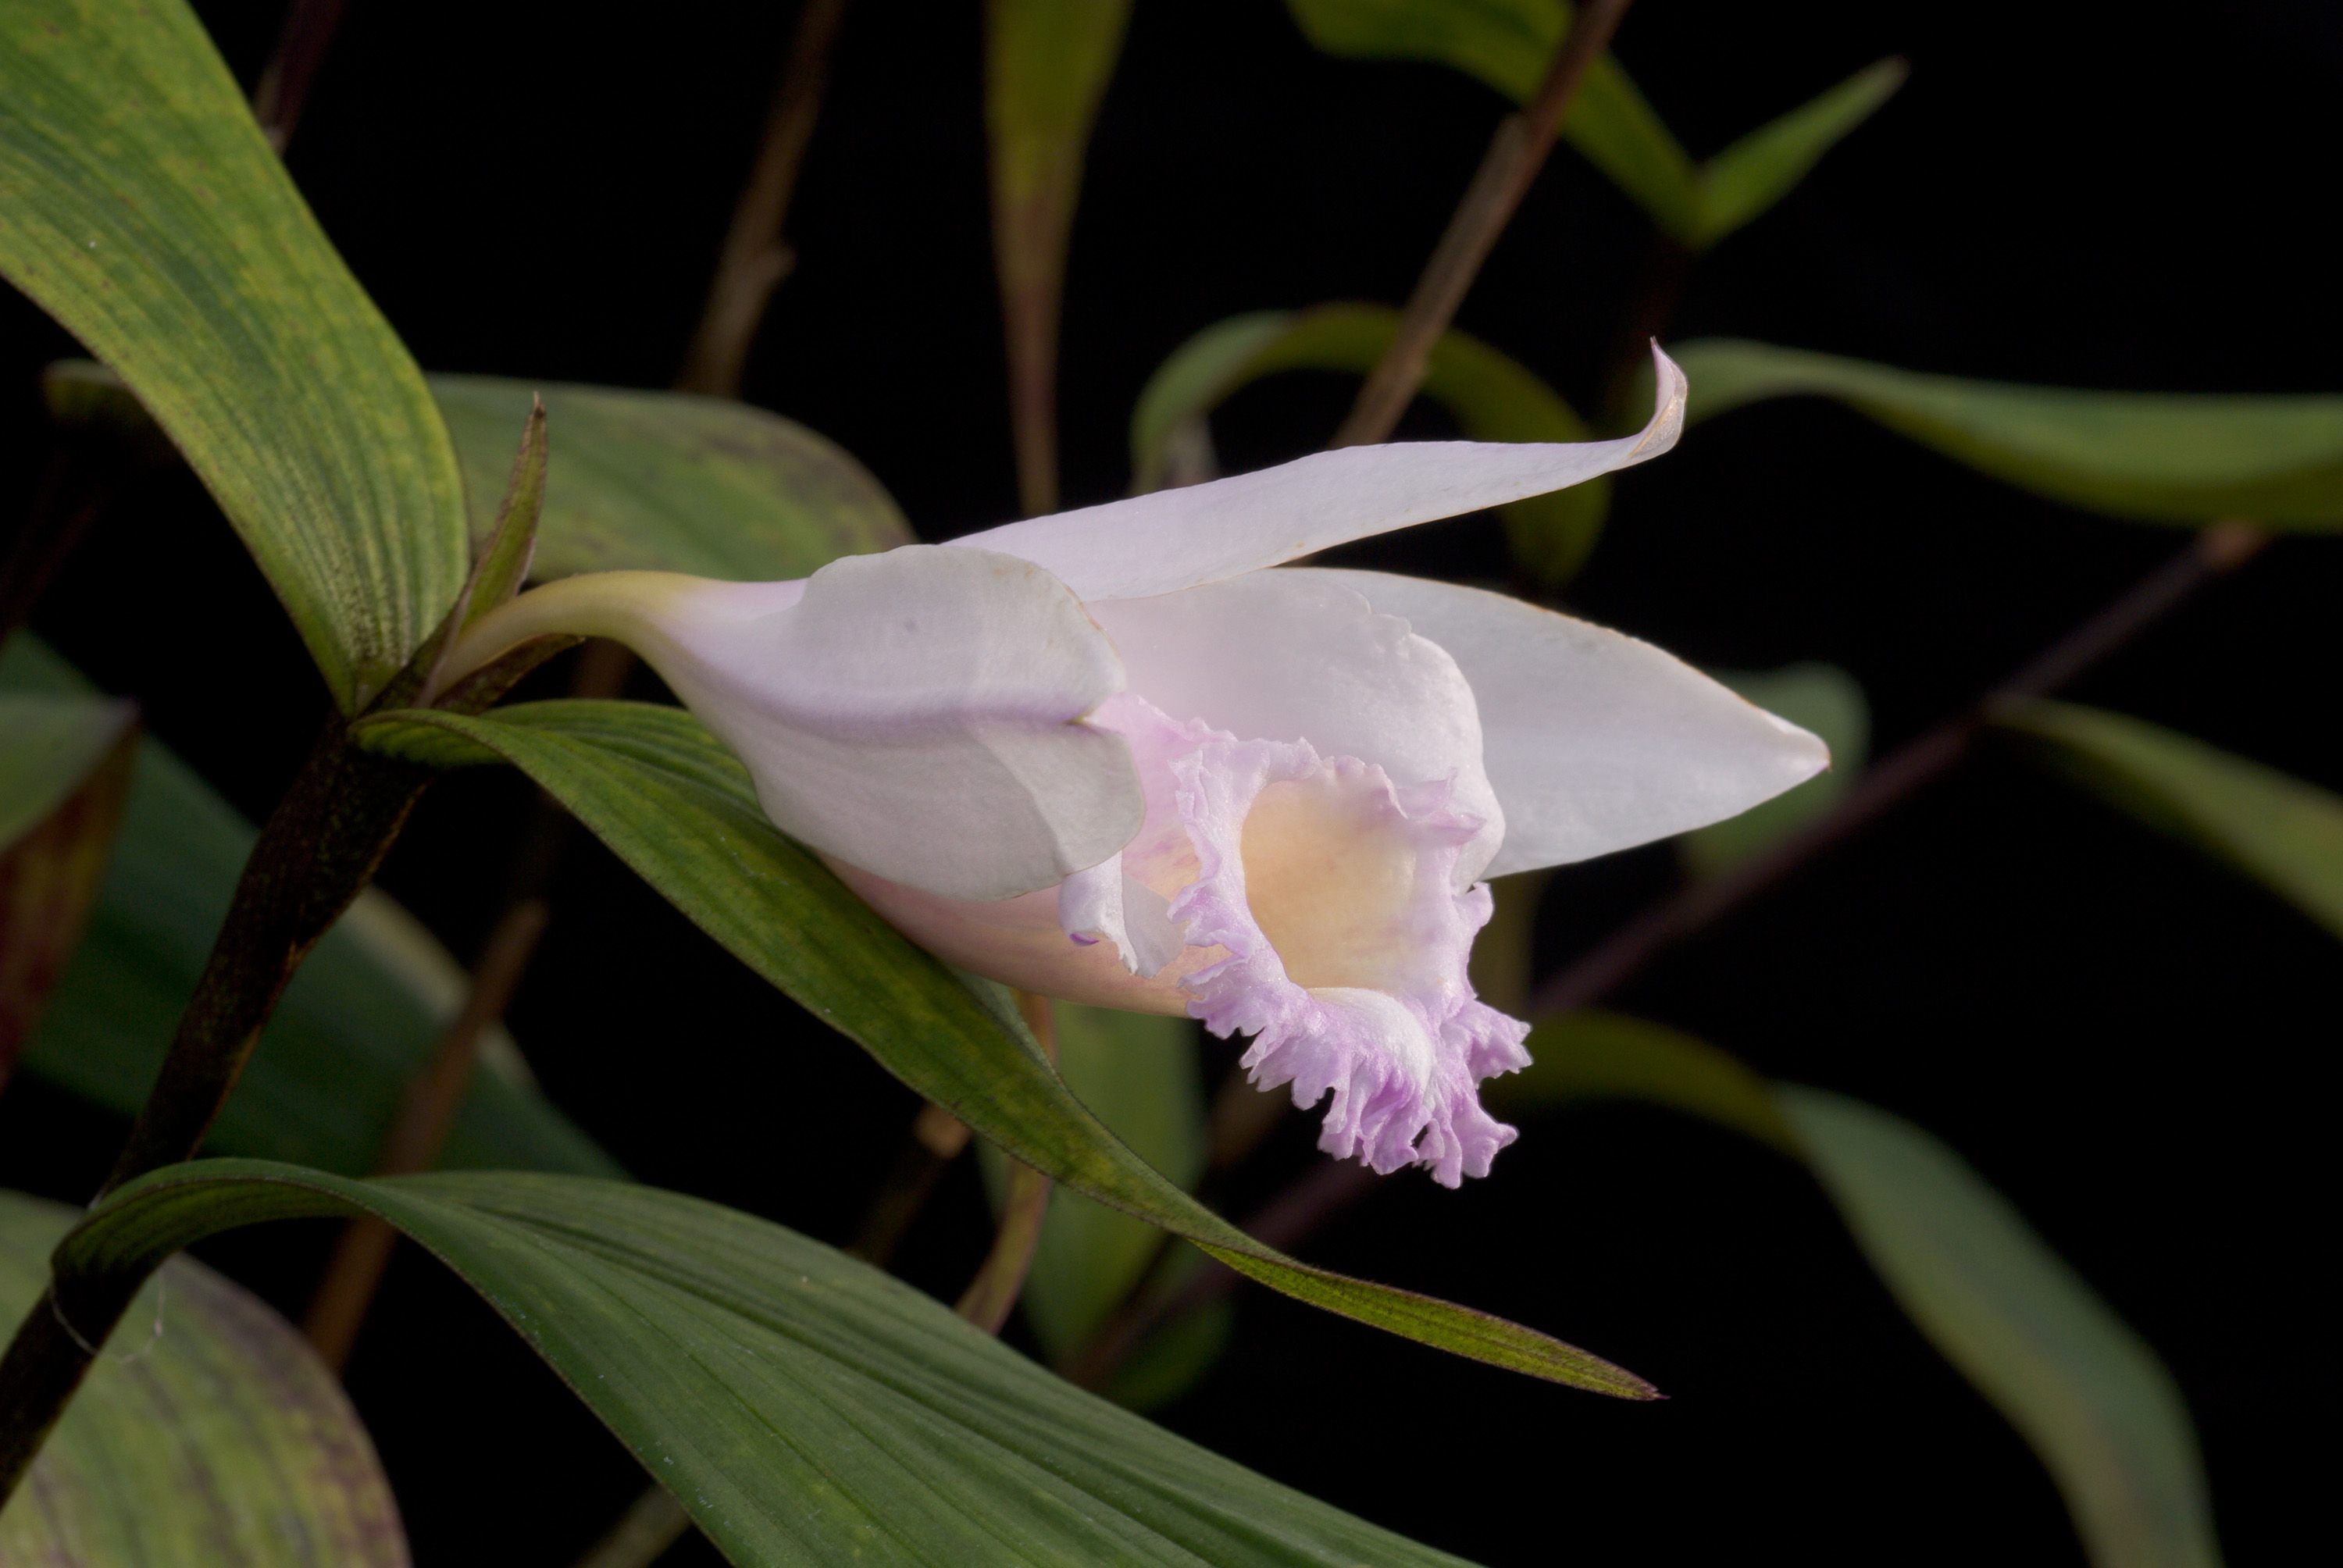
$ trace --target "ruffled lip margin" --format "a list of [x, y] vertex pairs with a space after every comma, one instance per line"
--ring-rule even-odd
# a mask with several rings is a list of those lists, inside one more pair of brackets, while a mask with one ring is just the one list
[[[1262, 1090], [1290, 1084], [1294, 1103], [1305, 1110], [1332, 1092], [1318, 1146], [1337, 1158], [1358, 1158], [1380, 1174], [1421, 1163], [1444, 1186], [1487, 1174], [1495, 1153], [1518, 1135], [1481, 1108], [1478, 1081], [1530, 1064], [1523, 1041], [1530, 1027], [1476, 1000], [1464, 973], [1473, 937], [1490, 917], [1493, 900], [1484, 883], [1455, 894], [1450, 879], [1459, 850], [1479, 829], [1479, 820], [1449, 806], [1446, 781], [1397, 788], [1380, 769], [1353, 758], [1322, 759], [1307, 742], [1242, 741], [1218, 734], [1171, 761], [1179, 817], [1198, 855], [1202, 874], [1172, 899], [1169, 912], [1192, 947], [1222, 946], [1230, 957], [1182, 978], [1192, 1014], [1218, 1035], [1254, 1034], [1242, 1064]], [[1422, 938], [1415, 975], [1396, 989], [1307, 988], [1295, 982], [1249, 907], [1242, 848], [1243, 822], [1260, 791], [1275, 782], [1331, 776], [1352, 787], [1380, 791], [1383, 805], [1416, 840], [1423, 858], [1411, 919]]]

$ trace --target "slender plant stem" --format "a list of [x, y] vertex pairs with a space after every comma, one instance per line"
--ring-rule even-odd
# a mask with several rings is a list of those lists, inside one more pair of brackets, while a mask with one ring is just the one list
[[116, 495], [119, 482], [96, 470], [88, 441], [62, 437], [49, 461], [27, 517], [0, 552], [0, 644], [20, 628], [70, 554]]
[[1621, 985], [1665, 946], [1708, 925], [1849, 837], [1943, 774], [1966, 754], [2000, 704], [2052, 692], [2118, 648], [2206, 583], [2243, 565], [2268, 543], [2268, 536], [2242, 522], [2209, 527], [2170, 560], [2063, 637], [1969, 709], [1956, 714], [1872, 766], [1832, 810], [1721, 875], [1695, 881], [1625, 922], [1604, 941], [1534, 991], [1529, 1014], [1536, 1018], [1587, 1006]]
[[794, 254], [781, 235], [826, 88], [830, 52], [846, 8], [846, 0], [805, 0], [748, 181], [740, 192], [691, 346], [676, 383], [679, 390], [737, 397], [749, 349], [774, 291], [794, 265]]
[[238, 1079], [279, 996], [302, 960], [367, 884], [432, 774], [427, 769], [372, 756], [347, 744], [345, 722], [333, 719], [254, 847], [226, 919], [161, 1070], [101, 1196], [141, 1174], [192, 1157]]
[[[335, 716], [255, 844], [215, 945], [159, 1073], [104, 1191], [193, 1155], [242, 1071], [277, 1000], [299, 962], [367, 882], [431, 775], [426, 769], [374, 757], [347, 745], [346, 722]], [[136, 1282], [109, 1278], [77, 1282], [68, 1299], [53, 1283], [0, 1359], [0, 1502], [5, 1502], [86, 1372], [96, 1346], [103, 1344], [136, 1293]]]
[[[1705, 926], [1855, 833], [1960, 760], [2002, 705], [2055, 692], [2123, 645], [2208, 583], [2243, 566], [2270, 542], [2268, 533], [2233, 520], [2206, 528], [2181, 552], [2055, 642], [1976, 702], [1875, 765], [1832, 811], [1731, 871], [1695, 883], [1629, 920], [1609, 938], [1533, 993], [1527, 1015], [1537, 1020], [1590, 1005], [1623, 983], [1668, 944]], [[1198, 1270], [1181, 1290], [1157, 1300], [1129, 1300], [1066, 1371], [1072, 1382], [1098, 1388], [1157, 1327], [1233, 1292], [1242, 1277], [1215, 1261]], [[1357, 1162], [1327, 1161], [1314, 1166], [1243, 1222], [1243, 1230], [1268, 1245], [1288, 1251], [1382, 1184], [1383, 1180]]]
[[[407, 1084], [399, 1112], [374, 1168], [376, 1176], [403, 1175], [428, 1170], [443, 1150], [473, 1078], [480, 1037], [505, 1011], [548, 923], [549, 912], [544, 899], [528, 896], [508, 907], [485, 945], [464, 1004], [441, 1037], [429, 1064]], [[323, 1361], [338, 1373], [344, 1368], [395, 1248], [398, 1232], [386, 1221], [367, 1215], [347, 1224], [305, 1317], [304, 1331]]]
[[[1013, 1309], [1030, 1270], [1053, 1185], [1050, 1177], [1011, 1160], [994, 1245], [956, 1306], [956, 1312], [990, 1333], [998, 1333]], [[1054, 1016], [1049, 1000], [1021, 990], [1016, 993], [1021, 1011], [1051, 1060], [1056, 1057]]]
[[347, 0], [291, 0], [275, 50], [263, 70], [254, 94], [253, 111], [272, 147], [281, 155], [298, 122], [312, 85], [341, 19]]
[[937, 1105], [925, 1104], [915, 1116], [911, 1131], [895, 1163], [870, 1202], [848, 1252], [875, 1266], [883, 1268], [944, 1172], [966, 1148], [971, 1135], [967, 1125]]
[[1578, 7], [1538, 89], [1523, 110], [1503, 119], [1407, 302], [1396, 332], [1363, 386], [1332, 445], [1339, 447], [1386, 440], [1421, 385], [1432, 349], [1446, 330], [1485, 260], [1539, 173], [1583, 77], [1614, 34], [1632, 0], [1586, 0]]
[[654, 1484], [644, 1492], [608, 1533], [579, 1560], [575, 1568], [648, 1568], [691, 1528], [690, 1515], [667, 1488]]

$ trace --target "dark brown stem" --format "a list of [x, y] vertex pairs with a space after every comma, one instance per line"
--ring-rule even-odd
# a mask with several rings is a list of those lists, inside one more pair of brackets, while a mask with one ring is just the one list
[[265, 66], [254, 94], [253, 111], [273, 149], [282, 154], [299, 119], [317, 70], [322, 64], [345, 8], [345, 0], [292, 0], [274, 52]]
[[[2268, 544], [2270, 536], [2245, 523], [2227, 522], [2204, 529], [2187, 548], [2048, 648], [1974, 705], [1875, 765], [1833, 811], [1731, 871], [1692, 886], [1631, 920], [1605, 941], [1535, 991], [1527, 1012], [1534, 1020], [1589, 1005], [1617, 987], [1669, 942], [1708, 923], [1776, 882], [1816, 854], [1850, 836], [1950, 768], [1968, 749], [1997, 707], [2015, 700], [2047, 695], [2066, 684], [2212, 580], [2241, 567]], [[1180, 1290], [1156, 1301], [1131, 1299], [1067, 1369], [1066, 1376], [1084, 1386], [1097, 1388], [1158, 1327], [1228, 1294], [1242, 1278], [1214, 1261], [1199, 1269]], [[1380, 1187], [1383, 1179], [1353, 1161], [1317, 1164], [1243, 1223], [1244, 1231], [1268, 1245], [1289, 1251], [1337, 1214]]]
[[[370, 879], [429, 778], [428, 770], [358, 751], [347, 743], [347, 722], [333, 718], [255, 844], [218, 936], [151, 1092], [104, 1191], [193, 1155], [242, 1071], [277, 1000], [302, 959]], [[5, 1503], [88, 1369], [93, 1347], [104, 1343], [136, 1295], [139, 1281], [109, 1276], [52, 1286], [0, 1358], [0, 1503]]]
[[964, 1151], [970, 1136], [968, 1126], [940, 1107], [929, 1103], [920, 1109], [899, 1158], [870, 1202], [848, 1252], [875, 1266], [883, 1268], [946, 1170]]
[[192, 1157], [241, 1073], [284, 987], [308, 951], [368, 881], [432, 774], [421, 768], [373, 756], [347, 745], [346, 721], [333, 719], [254, 847], [226, 920], [150, 1095], [103, 1191], [109, 1191], [138, 1175]]
[[[1013, 1309], [1031, 1268], [1053, 1185], [1050, 1178], [1012, 1159], [994, 1245], [956, 1306], [956, 1312], [990, 1333], [998, 1333]], [[1055, 1060], [1055, 1027], [1049, 1000], [1021, 990], [1016, 993], [1020, 1010], [1045, 1052]]]
[[782, 231], [825, 91], [829, 54], [843, 15], [846, 0], [806, 0], [749, 179], [740, 193], [691, 346], [675, 386], [680, 390], [729, 397], [739, 394], [748, 354], [773, 292], [793, 266], [795, 255], [782, 240]]
[[[397, 1117], [377, 1159], [374, 1174], [387, 1177], [428, 1171], [445, 1146], [475, 1072], [479, 1038], [506, 1010], [547, 926], [549, 910], [542, 898], [526, 897], [508, 907], [487, 941], [462, 1009], [442, 1035], [430, 1062], [407, 1085]], [[304, 1331], [326, 1363], [338, 1372], [345, 1365], [394, 1250], [397, 1232], [386, 1222], [369, 1215], [346, 1226], [304, 1321]]]
[[1432, 349], [1448, 327], [1480, 269], [1541, 169], [1580, 83], [1616, 31], [1631, 0], [1586, 0], [1576, 12], [1536, 93], [1524, 109], [1503, 121], [1404, 307], [1398, 328], [1358, 394], [1353, 408], [1332, 444], [1339, 447], [1386, 440], [1421, 385]]

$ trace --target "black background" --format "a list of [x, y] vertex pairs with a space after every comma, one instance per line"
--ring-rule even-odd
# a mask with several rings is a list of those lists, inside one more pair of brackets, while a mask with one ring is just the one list
[[[1769, 1074], [1853, 1092], [1919, 1121], [1971, 1159], [2170, 1362], [2197, 1416], [2228, 1553], [2255, 1562], [2315, 1526], [2312, 1444], [2338, 1381], [2310, 1201], [2335, 1027], [2332, 940], [2268, 896], [2075, 794], [2016, 754], [1988, 750], [1885, 823], [1648, 970], [1617, 1002], [1708, 1037]], [[1465, 1365], [1261, 1294], [1244, 1298], [1233, 1349], [1166, 1422], [1229, 1455], [1399, 1530], [1488, 1563], [1698, 1561], [1767, 1549], [1821, 1563], [2079, 1562], [2056, 1493], [2020, 1442], [1905, 1322], [1802, 1171], [1703, 1125], [1623, 1108], [1547, 1118], [1461, 1194], [1403, 1175], [1308, 1245], [1313, 1260], [1482, 1305], [1583, 1342], [1654, 1378], [1673, 1400], [1633, 1408]], [[2343, 337], [2328, 240], [2343, 26], [2324, 4], [1756, 6], [1644, 0], [1618, 54], [1696, 156], [1889, 52], [1912, 60], [1912, 83], [1792, 196], [1701, 263], [1667, 337], [1736, 334], [1955, 374], [2132, 389], [2323, 391]], [[355, 0], [289, 157], [327, 230], [427, 367], [649, 387], [673, 377], [787, 38], [792, 6], [574, 7]], [[1240, 309], [1403, 297], [1503, 106], [1443, 69], [1321, 59], [1272, 0], [1141, 0], [1094, 146], [1073, 249], [1062, 372], [1068, 502], [1109, 498], [1127, 481], [1123, 423], [1145, 375], [1192, 331]], [[1749, 668], [1824, 658], [1861, 678], [1885, 746], [1963, 703], [2178, 547], [2177, 534], [2068, 512], [1957, 469], [1828, 404], [1793, 400], [1733, 414], [1620, 483], [1611, 529], [1570, 604], [1702, 662]], [[850, 12], [790, 232], [801, 256], [759, 338], [745, 396], [813, 425], [865, 459], [931, 538], [1014, 513], [985, 212], [976, 5], [860, 4]], [[551, 1094], [636, 1172], [841, 1241], [897, 1144], [913, 1102], [849, 1045], [810, 1025], [590, 847], [568, 860], [552, 934], [513, 1020]], [[566, 1563], [635, 1493], [633, 1463], [461, 1287], [409, 1256], [397, 1269], [351, 1372], [424, 1563]], [[144, 483], [84, 548], [35, 623], [256, 817], [272, 804], [323, 706], [296, 640], [191, 479]], [[2293, 539], [2169, 618], [2074, 693], [2341, 786], [2335, 722], [2337, 547]], [[1587, 403], [1651, 249], [1638, 213], [1567, 148], [1559, 150], [1459, 318]], [[463, 955], [484, 935], [526, 793], [508, 777], [439, 785], [384, 876]], [[0, 1101], [0, 1180], [79, 1198], [109, 1160], [118, 1126], [32, 1083]], [[0, 303], [0, 500], [21, 511], [44, 450], [33, 374], [70, 342], [13, 296]], [[1232, 468], [1282, 459], [1325, 439], [1349, 395], [1333, 378], [1288, 377], [1235, 399], [1215, 426]], [[1672, 879], [1658, 849], [1565, 872], [1540, 939], [1554, 965]], [[915, 1234], [903, 1266], [949, 1297], [982, 1246], [981, 1201], [964, 1168]], [[213, 1250], [297, 1312], [325, 1236], [287, 1227]], [[1458, 577], [1495, 570], [1494, 529], [1475, 520], [1423, 530], [1360, 557]], [[244, 81], [267, 54], [276, 5], [199, 6]], [[1313, 1157], [1292, 1124], [1230, 1203], [1241, 1212]]]

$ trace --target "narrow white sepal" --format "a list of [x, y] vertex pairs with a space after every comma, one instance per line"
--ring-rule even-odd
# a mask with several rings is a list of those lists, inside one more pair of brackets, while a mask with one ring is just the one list
[[1683, 428], [1686, 386], [1682, 371], [1655, 345], [1656, 397], [1653, 419], [1634, 437], [1589, 443], [1405, 443], [1357, 447], [1320, 453], [1269, 469], [1006, 525], [950, 541], [1031, 560], [1061, 578], [1084, 602], [1151, 597], [1230, 578], [1363, 538], [1557, 490], [1657, 457], [1674, 446]]

